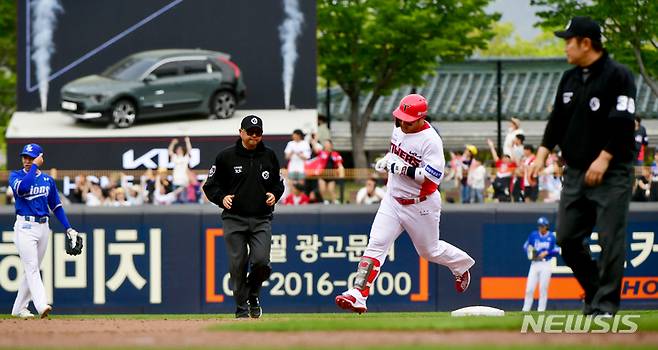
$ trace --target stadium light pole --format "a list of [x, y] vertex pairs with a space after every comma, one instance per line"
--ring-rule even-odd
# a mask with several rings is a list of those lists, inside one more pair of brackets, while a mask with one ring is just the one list
[[331, 103], [331, 102], [330, 79], [329, 81], [327, 78], [326, 87], [326, 96], [325, 101], [326, 107], [325, 105], [326, 113], [326, 117], [327, 127], [330, 128], [331, 126], [331, 109], [330, 111]]
[[497, 149], [500, 155], [501, 154], [502, 146], [502, 131], [501, 127], [502, 119], [502, 63], [500, 59], [496, 61], [496, 68], [497, 72], [496, 77], [497, 99]]

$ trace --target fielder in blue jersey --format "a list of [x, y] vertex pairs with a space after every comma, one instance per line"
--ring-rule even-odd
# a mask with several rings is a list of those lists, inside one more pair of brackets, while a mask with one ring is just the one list
[[65, 228], [67, 233], [67, 253], [69, 246], [77, 246], [81, 250], [82, 242], [77, 233], [70, 225], [62, 206], [54, 179], [39, 170], [44, 161], [42, 148], [36, 144], [27, 144], [20, 153], [23, 169], [14, 171], [10, 174], [9, 183], [13, 191], [15, 199], [16, 219], [14, 227], [14, 239], [24, 270], [24, 278], [21, 283], [18, 292], [12, 311], [13, 316], [23, 318], [34, 317], [27, 308], [31, 299], [41, 318], [45, 318], [52, 310], [52, 306], [47, 304], [46, 294], [40, 273], [40, 266], [46, 252], [50, 233], [49, 220], [49, 214], [51, 210]]
[[555, 232], [549, 231], [549, 220], [545, 217], [540, 217], [537, 222], [538, 229], [531, 232], [523, 246], [528, 255], [528, 258], [531, 262], [527, 280], [524, 303], [522, 311], [527, 312], [532, 308], [535, 289], [538, 281], [540, 288], [538, 306], [537, 311], [542, 312], [546, 310], [548, 295], [548, 289], [551, 276], [551, 262], [555, 256], [559, 255], [559, 249], [556, 245], [556, 237]]

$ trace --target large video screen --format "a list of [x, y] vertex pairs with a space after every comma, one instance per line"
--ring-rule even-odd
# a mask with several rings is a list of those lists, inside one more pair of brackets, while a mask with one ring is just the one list
[[227, 53], [242, 72], [247, 90], [245, 104], [240, 107], [246, 109], [285, 109], [284, 84], [284, 70], [289, 91], [289, 104], [298, 108], [316, 108], [316, 80], [315, 1], [298, 0], [108, 0], [18, 0], [18, 78], [17, 91], [19, 111], [39, 110], [43, 99], [40, 95], [40, 82], [48, 81], [47, 95], [42, 85], [41, 92], [47, 99], [47, 111], [60, 110], [60, 89], [66, 83], [87, 75], [97, 74], [129, 55], [146, 50], [165, 49], [203, 49]]

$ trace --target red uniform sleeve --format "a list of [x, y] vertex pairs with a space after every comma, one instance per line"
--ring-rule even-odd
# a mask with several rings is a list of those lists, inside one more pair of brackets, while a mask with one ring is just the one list
[[337, 152], [333, 151], [335, 152], [332, 152], [332, 157], [335, 165], [337, 166], [342, 165], [343, 159], [341, 155]]

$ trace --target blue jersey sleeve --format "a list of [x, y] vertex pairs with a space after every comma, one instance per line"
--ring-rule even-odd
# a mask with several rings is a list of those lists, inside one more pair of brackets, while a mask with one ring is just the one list
[[523, 249], [525, 253], [526, 251], [527, 253], [528, 247], [532, 245], [530, 242], [534, 241], [533, 236], [535, 232], [536, 231], [532, 231], [528, 236], [526, 240], [523, 245]]
[[14, 171], [13, 170], [10, 174], [9, 179], [9, 185], [13, 191], [15, 195], [18, 195], [18, 188], [20, 184], [21, 180], [21, 179], [18, 172]]
[[26, 195], [35, 181], [36, 174], [38, 170], [38, 166], [33, 164], [30, 169], [27, 173], [22, 179], [18, 179], [18, 175], [16, 175], [16, 180], [10, 183], [14, 191], [16, 196], [20, 196], [21, 197]]
[[57, 206], [53, 212], [60, 222], [65, 228], [67, 230], [71, 227], [64, 210], [62, 206]]
[[50, 183], [50, 187], [48, 197], [48, 203], [49, 209], [53, 211], [58, 207], [62, 205], [58, 192], [55, 182], [51, 177], [48, 182]]
[[547, 258], [558, 256], [560, 252], [560, 248], [556, 245], [556, 237], [555, 232], [550, 232], [551, 237], [550, 244], [551, 244], [548, 250], [548, 253]]
[[48, 198], [48, 205], [62, 225], [67, 229], [71, 228], [71, 226], [64, 211], [58, 192], [55, 182], [52, 178], [49, 179], [50, 187]]

